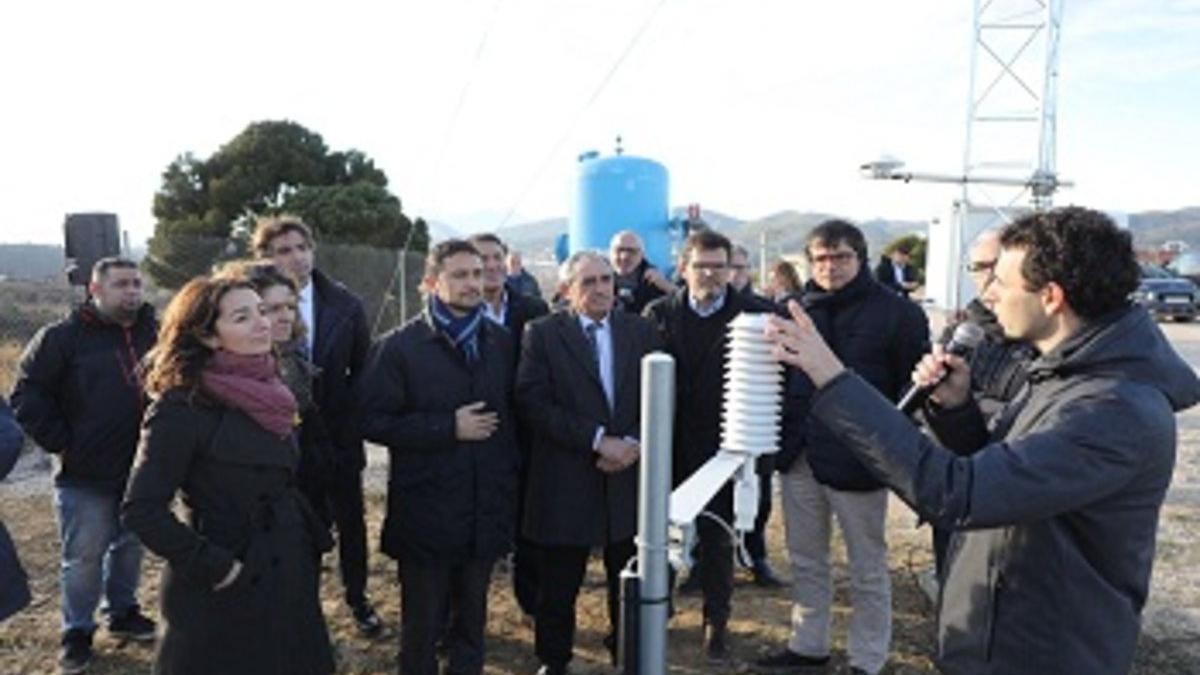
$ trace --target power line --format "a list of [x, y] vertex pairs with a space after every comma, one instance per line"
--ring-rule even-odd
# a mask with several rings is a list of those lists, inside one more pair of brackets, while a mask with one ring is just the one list
[[491, 32], [495, 24], [498, 10], [502, 0], [496, 0], [492, 5], [490, 13], [483, 32], [477, 45], [472, 63], [466, 79], [463, 84], [442, 140], [441, 146], [436, 159], [432, 175], [434, 184], [430, 212], [434, 213], [440, 204], [442, 169], [470, 89], [472, 85]]
[[539, 181], [553, 159], [573, 134], [583, 116], [598, 99], [626, 59], [642, 38], [667, 0], [660, 0], [652, 10], [618, 56], [616, 60], [585, 103], [570, 122], [567, 128], [543, 159], [537, 170], [519, 194], [497, 227], [499, 229], [507, 225], [528, 194]]

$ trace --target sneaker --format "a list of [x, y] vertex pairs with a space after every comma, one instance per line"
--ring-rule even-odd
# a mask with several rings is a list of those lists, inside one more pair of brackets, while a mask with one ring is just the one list
[[120, 639], [142, 642], [153, 642], [156, 638], [156, 623], [141, 613], [139, 608], [133, 607], [122, 615], [111, 617], [108, 628], [110, 634]]
[[383, 622], [369, 602], [365, 601], [363, 603], [352, 608], [353, 615], [358, 631], [363, 637], [372, 638], [378, 637], [383, 631]]
[[815, 657], [799, 654], [787, 648], [780, 652], [755, 661], [754, 666], [759, 672], [780, 673], [795, 671], [808, 667], [823, 666], [829, 662], [830, 656]]
[[62, 650], [59, 660], [59, 672], [63, 675], [74, 675], [86, 672], [92, 659], [92, 635], [90, 631], [79, 629], [72, 629], [65, 632], [62, 639]]

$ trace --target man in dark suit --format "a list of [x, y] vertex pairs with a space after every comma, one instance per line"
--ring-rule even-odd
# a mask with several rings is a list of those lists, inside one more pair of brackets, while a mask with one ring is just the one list
[[365, 637], [375, 637], [382, 632], [383, 625], [366, 595], [367, 551], [363, 499], [362, 473], [366, 460], [361, 434], [358, 428], [355, 391], [370, 345], [370, 332], [361, 300], [340, 283], [314, 268], [314, 242], [310, 228], [294, 215], [263, 218], [257, 224], [252, 243], [257, 257], [269, 260], [295, 278], [300, 288], [298, 309], [307, 329], [305, 352], [320, 371], [315, 399], [334, 446], [334, 471], [328, 482], [329, 502], [338, 534], [339, 561], [345, 596], [359, 630]]
[[402, 586], [402, 637], [401, 672], [405, 675], [438, 675], [436, 644], [450, 615], [448, 674], [478, 675], [482, 672], [489, 578], [496, 559], [511, 549], [516, 520], [516, 489], [519, 458], [511, 400], [514, 346], [507, 330], [486, 319], [481, 305], [483, 268], [480, 255], [468, 241], [447, 240], [434, 247], [426, 263], [425, 284], [430, 302], [425, 312], [378, 341], [364, 383], [363, 428], [368, 439], [388, 446], [390, 461], [388, 508], [382, 540], [384, 552], [398, 560]]
[[653, 327], [641, 317], [614, 310], [614, 273], [608, 261], [596, 252], [579, 252], [570, 257], [562, 268], [569, 308], [529, 323], [524, 336], [516, 390], [519, 411], [533, 434], [523, 528], [524, 535], [537, 544], [541, 552], [540, 589], [535, 616], [535, 648], [543, 675], [564, 674], [572, 655], [575, 626], [575, 601], [592, 547], [602, 547], [607, 579], [610, 632], [604, 643], [614, 653], [618, 618], [618, 574], [633, 555], [637, 508], [637, 460], [639, 456], [640, 359], [657, 345]]
[[[507, 275], [505, 263], [507, 247], [497, 235], [490, 233], [472, 235], [469, 240], [479, 253], [482, 260], [483, 270], [482, 291], [484, 316], [507, 329], [515, 344], [520, 343], [526, 323], [548, 313], [548, 306], [538, 297], [520, 292]], [[520, 608], [529, 616], [534, 616], [538, 585], [537, 564], [538, 554], [534, 544], [518, 532], [515, 543], [512, 570], [514, 593]], [[529, 441], [524, 429], [517, 428], [518, 444], [523, 458], [518, 495], [517, 514], [522, 513], [524, 504], [523, 495], [528, 476]], [[519, 351], [514, 349], [514, 368], [518, 361]]]
[[[676, 360], [676, 412], [672, 463], [677, 486], [719, 451], [724, 371], [728, 324], [742, 312], [775, 312], [775, 305], [738, 294], [729, 284], [729, 264], [732, 245], [726, 237], [712, 230], [700, 230], [689, 236], [683, 248], [685, 287], [650, 304], [644, 314], [654, 322], [665, 348]], [[696, 524], [701, 549], [700, 578], [703, 593], [706, 649], [710, 659], [719, 660], [727, 657], [727, 630], [733, 586], [732, 541], [727, 531], [709, 517], [701, 517]], [[706, 510], [729, 524], [733, 520], [731, 487], [727, 485], [706, 505]]]
[[876, 281], [882, 285], [905, 297], [918, 288], [919, 285], [915, 278], [915, 274], [910, 264], [911, 258], [911, 248], [907, 242], [901, 242], [888, 254], [882, 256], [874, 272]]

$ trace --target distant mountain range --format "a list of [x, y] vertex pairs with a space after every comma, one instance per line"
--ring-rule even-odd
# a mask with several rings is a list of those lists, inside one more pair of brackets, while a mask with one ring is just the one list
[[[711, 226], [757, 254], [765, 232], [767, 253], [769, 258], [802, 252], [804, 238], [812, 227], [832, 215], [820, 212], [787, 210], [754, 219], [743, 219], [713, 210], [701, 210], [702, 219]], [[1128, 224], [1139, 247], [1150, 248], [1169, 242], [1183, 242], [1193, 250], [1200, 250], [1200, 206], [1168, 211], [1147, 211], [1128, 214]], [[38, 280], [59, 278], [63, 269], [63, 247], [55, 245], [0, 243], [0, 278], [29, 279]], [[508, 226], [497, 232], [510, 246], [524, 252], [527, 257], [543, 258], [552, 254], [556, 237], [567, 230], [567, 217], [557, 217]], [[858, 222], [867, 238], [872, 258], [889, 242], [908, 233], [926, 233], [928, 222], [877, 218]], [[433, 241], [463, 235], [464, 231], [438, 221], [428, 221]], [[677, 207], [672, 214], [681, 217], [687, 209]], [[134, 258], [140, 258], [142, 251], [134, 250]]]

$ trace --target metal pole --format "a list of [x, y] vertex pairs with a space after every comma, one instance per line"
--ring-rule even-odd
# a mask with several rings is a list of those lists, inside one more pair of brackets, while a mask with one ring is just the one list
[[767, 285], [768, 277], [767, 246], [767, 233], [765, 229], [760, 232], [759, 250], [760, 249], [760, 267], [759, 272], [760, 280], [760, 291], [765, 291]]
[[641, 578], [638, 659], [638, 675], [664, 675], [666, 671], [666, 644], [669, 591], [668, 566], [668, 524], [671, 489], [671, 461], [675, 398], [675, 360], [665, 353], [652, 353], [642, 358], [641, 383], [641, 436], [643, 453], [640, 465], [638, 555], [638, 573]]

